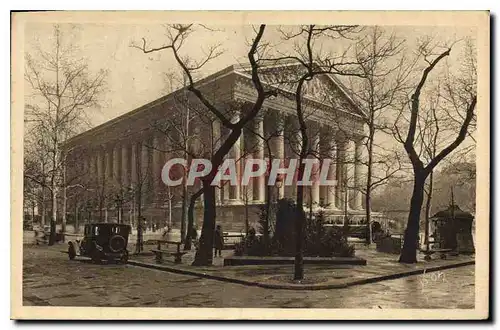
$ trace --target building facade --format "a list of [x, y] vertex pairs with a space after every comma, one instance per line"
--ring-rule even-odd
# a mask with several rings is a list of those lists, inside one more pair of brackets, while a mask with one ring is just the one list
[[[64, 146], [71, 160], [67, 169], [67, 177], [76, 177], [86, 189], [76, 202], [80, 203], [81, 217], [86, 221], [119, 221], [135, 223], [139, 213], [151, 224], [162, 227], [168, 223], [175, 228], [179, 228], [182, 200], [183, 186], [167, 187], [161, 179], [162, 169], [166, 161], [174, 157], [209, 158], [220, 145], [228, 131], [194, 96], [181, 89], [72, 138]], [[305, 117], [307, 121], [311, 149], [320, 161], [325, 158], [334, 160], [328, 172], [328, 180], [335, 180], [334, 186], [320, 186], [317, 182], [305, 189], [306, 206], [323, 207], [329, 222], [340, 224], [347, 214], [355, 222], [364, 222], [363, 197], [362, 193], [365, 171], [363, 161], [364, 114], [339, 81], [325, 74], [310, 81], [304, 87], [303, 101]], [[237, 160], [236, 170], [240, 178], [244, 160], [248, 158], [268, 159], [281, 159], [284, 168], [291, 158], [297, 158], [300, 137], [292, 79], [297, 73], [297, 67], [289, 64], [281, 64], [262, 68], [261, 77], [268, 87], [277, 90], [277, 96], [266, 100], [259, 116], [248, 124], [240, 138], [233, 146], [228, 156]], [[258, 206], [264, 204], [266, 199], [295, 198], [296, 186], [280, 184], [267, 188], [266, 176], [253, 179], [248, 186], [221, 184], [216, 190], [217, 220], [227, 231], [242, 231], [247, 221], [254, 227], [258, 218]], [[231, 66], [197, 82], [197, 86], [209, 100], [230, 119], [236, 122], [245, 111], [245, 105], [255, 100], [256, 94], [248, 66]], [[197, 201], [195, 215], [200, 227], [202, 218], [201, 203]], [[199, 183], [188, 189], [190, 195], [199, 188]]]

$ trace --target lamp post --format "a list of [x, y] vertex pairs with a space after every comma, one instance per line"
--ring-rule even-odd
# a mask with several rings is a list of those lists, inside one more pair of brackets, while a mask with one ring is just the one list
[[279, 192], [281, 188], [283, 185], [283, 178], [281, 174], [278, 174], [276, 178], [276, 185], [275, 183], [276, 191], [275, 190], [276, 198], [276, 203], [278, 203], [279, 197]]
[[115, 201], [117, 209], [117, 221], [119, 225], [121, 222], [121, 209], [123, 202], [123, 196], [122, 198], [121, 194], [117, 194], [115, 198]]
[[88, 223], [91, 223], [91, 219], [92, 205], [90, 201], [87, 201], [86, 207], [88, 214]]

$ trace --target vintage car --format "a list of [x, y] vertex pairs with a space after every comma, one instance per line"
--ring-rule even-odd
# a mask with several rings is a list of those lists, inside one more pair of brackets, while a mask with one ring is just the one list
[[124, 263], [128, 262], [128, 252], [127, 248], [128, 242], [128, 237], [132, 228], [128, 225], [112, 223], [95, 223], [85, 225], [84, 236], [81, 241], [77, 240], [68, 242], [68, 251], [69, 259], [72, 260], [77, 256], [81, 256], [90, 257], [94, 263], [100, 263], [102, 259], [110, 262], [117, 261]]

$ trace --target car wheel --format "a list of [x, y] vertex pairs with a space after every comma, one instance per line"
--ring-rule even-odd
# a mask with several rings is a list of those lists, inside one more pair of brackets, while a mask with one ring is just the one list
[[74, 245], [71, 243], [69, 243], [68, 250], [68, 255], [70, 260], [74, 260], [76, 256], [76, 251]]

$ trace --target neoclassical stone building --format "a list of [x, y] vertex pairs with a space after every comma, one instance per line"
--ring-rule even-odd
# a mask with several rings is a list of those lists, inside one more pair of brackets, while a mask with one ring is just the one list
[[[161, 181], [161, 173], [164, 163], [173, 157], [209, 158], [227, 134], [225, 127], [191, 94], [181, 89], [71, 138], [64, 146], [71, 160], [67, 170], [67, 177], [75, 177], [85, 185], [86, 191], [80, 201], [86, 219], [115, 221], [119, 215], [122, 221], [135, 223], [139, 205], [143, 216], [151, 223], [163, 226], [171, 219], [174, 228], [178, 228], [180, 220], [182, 187], [168, 187]], [[341, 223], [346, 213], [358, 223], [364, 220], [362, 187], [365, 173], [362, 162], [364, 127], [363, 112], [340, 82], [332, 76], [322, 75], [308, 82], [304, 89], [303, 102], [312, 147], [318, 159], [329, 158], [335, 160], [328, 173], [328, 180], [337, 180], [334, 186], [320, 186], [316, 183], [306, 189], [306, 203], [324, 207], [330, 221]], [[298, 71], [296, 66], [286, 63], [263, 68], [261, 76], [268, 86], [277, 89], [278, 95], [265, 101], [261, 114], [250, 123], [228, 156], [239, 161], [248, 157], [282, 159], [285, 167], [288, 158], [296, 158], [300, 139], [293, 88], [290, 78]], [[244, 228], [246, 216], [251, 226], [257, 221], [257, 206], [263, 204], [266, 198], [294, 198], [296, 187], [279, 184], [267, 190], [265, 176], [253, 180], [249, 186], [231, 186], [223, 183], [217, 190], [217, 219], [226, 231], [239, 231]], [[232, 120], [237, 120], [247, 103], [255, 100], [256, 94], [248, 66], [232, 65], [197, 82], [204, 95]], [[196, 219], [201, 224], [201, 203], [197, 203]], [[140, 190], [140, 203], [129, 196]], [[236, 164], [240, 176], [242, 160]], [[190, 192], [196, 191], [197, 187], [191, 187]], [[188, 153], [183, 152], [188, 145]]]

